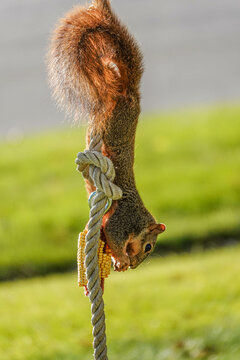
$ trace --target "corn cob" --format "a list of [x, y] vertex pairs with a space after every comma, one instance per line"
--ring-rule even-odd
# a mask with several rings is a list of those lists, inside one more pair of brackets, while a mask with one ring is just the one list
[[[110, 273], [111, 265], [111, 251], [107, 244], [100, 237], [99, 241], [98, 254], [99, 276], [101, 281], [101, 285], [103, 289], [104, 282], [104, 279], [108, 277]], [[84, 231], [79, 234], [78, 245], [77, 259], [78, 265], [78, 283], [79, 287], [84, 286], [86, 291], [86, 295], [88, 293], [87, 288], [87, 281], [85, 263], [84, 265], [85, 257], [85, 249], [86, 241], [85, 239], [87, 232], [86, 228]]]

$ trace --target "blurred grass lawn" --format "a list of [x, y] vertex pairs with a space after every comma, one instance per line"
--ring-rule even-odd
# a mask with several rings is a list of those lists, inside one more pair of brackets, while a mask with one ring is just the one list
[[[112, 273], [106, 283], [105, 296], [109, 358], [113, 360], [190, 360], [240, 360], [240, 277], [240, 246], [232, 248], [219, 249], [203, 253], [152, 259], [136, 270], [130, 270], [125, 273]], [[84, 297], [82, 289], [78, 289], [76, 275], [58, 275], [0, 284], [0, 359], [5, 360], [86, 360], [92, 358], [90, 314], [89, 298]]]
[[[231, 237], [239, 241], [240, 227], [240, 106], [227, 106], [202, 110], [183, 111], [145, 118], [139, 125], [137, 133], [135, 170], [137, 185], [145, 203], [158, 220], [167, 224], [167, 230], [159, 239], [159, 248], [180, 249], [188, 243], [201, 245], [207, 240]], [[88, 205], [81, 175], [75, 171], [74, 159], [77, 152], [84, 149], [84, 135], [81, 129], [70, 129], [30, 137], [20, 140], [0, 144], [0, 279], [23, 275], [45, 274], [52, 271], [65, 270], [75, 264], [78, 232], [83, 229], [88, 218]]]

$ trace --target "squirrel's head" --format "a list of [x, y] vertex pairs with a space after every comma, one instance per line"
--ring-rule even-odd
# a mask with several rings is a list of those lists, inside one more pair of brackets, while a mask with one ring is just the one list
[[165, 231], [166, 227], [165, 225], [161, 223], [160, 224], [152, 223], [137, 236], [130, 236], [128, 241], [127, 241], [125, 250], [130, 260], [130, 269], [134, 269], [147, 257], [152, 253], [155, 246], [156, 241], [159, 234]]

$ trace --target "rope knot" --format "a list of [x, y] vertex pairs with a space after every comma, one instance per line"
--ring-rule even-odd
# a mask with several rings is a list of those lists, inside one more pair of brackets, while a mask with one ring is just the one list
[[109, 198], [113, 200], [119, 200], [122, 196], [122, 190], [118, 186], [113, 183], [115, 176], [115, 170], [112, 161], [101, 153], [101, 152], [89, 149], [78, 153], [75, 163], [78, 165], [77, 169], [81, 172], [85, 171], [88, 166], [89, 168], [89, 175], [93, 182], [97, 190], [102, 192]]

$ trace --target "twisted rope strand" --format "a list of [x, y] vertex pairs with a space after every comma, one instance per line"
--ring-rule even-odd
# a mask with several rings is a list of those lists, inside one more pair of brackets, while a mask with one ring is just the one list
[[93, 329], [93, 340], [94, 356], [95, 360], [108, 360], [107, 354], [106, 337], [105, 318], [103, 296], [100, 282], [98, 260], [97, 254], [98, 248], [98, 243], [100, 236], [100, 231], [102, 224], [102, 219], [105, 212], [105, 208], [108, 202], [108, 199], [116, 200], [122, 198], [122, 192], [120, 188], [113, 183], [115, 176], [115, 171], [112, 161], [101, 153], [102, 140], [100, 136], [92, 136], [89, 149], [77, 154], [76, 164], [78, 165], [78, 170], [84, 174], [86, 173], [86, 168], [89, 167], [89, 172], [88, 176], [92, 179], [96, 188], [96, 192], [91, 201], [91, 205], [87, 236], [86, 234], [85, 261], [86, 272], [88, 283], [89, 298], [91, 303], [92, 320], [91, 318]]

